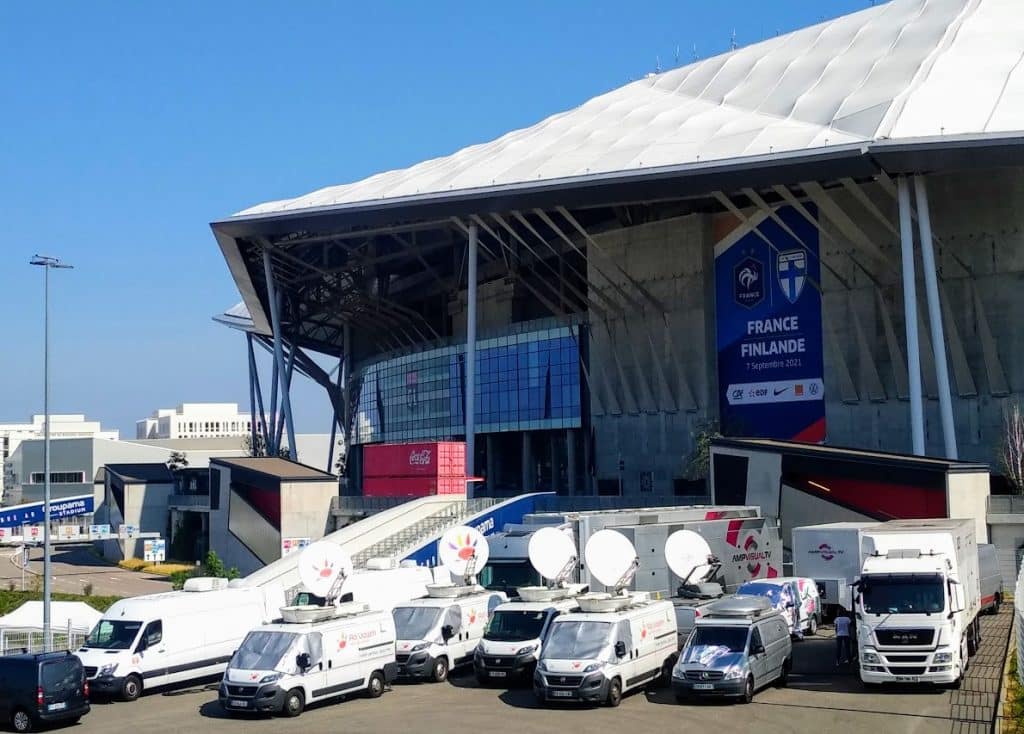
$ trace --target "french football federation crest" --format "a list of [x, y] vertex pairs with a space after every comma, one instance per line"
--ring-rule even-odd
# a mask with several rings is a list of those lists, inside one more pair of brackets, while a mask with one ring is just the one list
[[790, 250], [779, 253], [777, 257], [777, 279], [783, 294], [790, 303], [796, 303], [805, 285], [807, 273], [807, 259], [805, 250]]

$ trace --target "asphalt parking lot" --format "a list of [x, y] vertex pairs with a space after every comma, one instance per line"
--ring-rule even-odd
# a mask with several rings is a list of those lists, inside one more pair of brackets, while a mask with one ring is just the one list
[[[94, 595], [127, 597], [168, 591], [172, 588], [168, 579], [124, 570], [97, 557], [85, 546], [73, 546], [66, 545], [54, 547], [51, 566], [54, 591], [80, 595], [89, 584]], [[21, 589], [23, 576], [20, 566], [14, 564], [16, 549], [3, 547], [0, 551], [0, 586]], [[29, 567], [24, 575], [25, 588], [32, 588], [33, 577], [41, 577], [43, 568], [41, 547], [31, 550]]]
[[760, 734], [829, 731], [878, 733], [882, 732], [988, 734], [991, 725], [1012, 614], [1007, 605], [1000, 615], [983, 617], [984, 642], [961, 689], [886, 689], [865, 693], [853, 670], [834, 667], [834, 644], [830, 629], [795, 645], [794, 671], [788, 688], [761, 690], [749, 706], [718, 703], [679, 706], [668, 689], [630, 694], [618, 709], [596, 708], [539, 709], [530, 690], [479, 689], [472, 677], [455, 676], [446, 684], [398, 684], [377, 701], [358, 698], [308, 709], [300, 718], [227, 718], [216, 701], [216, 684], [148, 694], [135, 703], [97, 703], [79, 725], [60, 730], [77, 733], [144, 730], [148, 734], [175, 733], [194, 727], [206, 732], [249, 732], [317, 734], [342, 730], [355, 732], [474, 731], [497, 726], [523, 734], [611, 727], [632, 732], [677, 730], [681, 724], [704, 726], [718, 734], [756, 731]]

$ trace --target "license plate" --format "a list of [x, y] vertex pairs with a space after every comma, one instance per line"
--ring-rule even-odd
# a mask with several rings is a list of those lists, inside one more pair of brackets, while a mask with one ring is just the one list
[[555, 690], [550, 692], [552, 697], [560, 697], [569, 698], [573, 696], [573, 691]]
[[507, 671], [489, 671], [489, 677], [507, 677]]
[[237, 708], [248, 708], [249, 702], [242, 700], [229, 700], [229, 706]]
[[897, 682], [916, 683], [921, 679], [917, 676], [898, 675], [894, 678]]
[[714, 690], [714, 683], [696, 683], [692, 685], [694, 690]]
[[50, 711], [57, 711], [64, 710], [68, 707], [66, 702], [60, 702], [58, 703], [49, 704], [47, 708]]

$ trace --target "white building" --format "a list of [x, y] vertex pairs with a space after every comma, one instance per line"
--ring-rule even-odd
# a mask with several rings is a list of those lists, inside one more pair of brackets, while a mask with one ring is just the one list
[[136, 421], [136, 439], [168, 439], [229, 437], [250, 435], [252, 418], [250, 413], [240, 411], [237, 403], [184, 403], [173, 409], [159, 409], [153, 413], [151, 417]]
[[[84, 414], [50, 414], [50, 438], [92, 438], [108, 440], [119, 440], [119, 430], [104, 430], [99, 421], [87, 421]], [[15, 452], [22, 441], [43, 438], [46, 420], [44, 415], [33, 415], [30, 423], [0, 423], [0, 467]], [[6, 472], [1, 472], [0, 477], [0, 500], [6, 492]]]

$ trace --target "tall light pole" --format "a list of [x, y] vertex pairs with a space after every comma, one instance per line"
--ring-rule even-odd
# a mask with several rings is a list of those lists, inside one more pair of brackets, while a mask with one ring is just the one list
[[71, 269], [73, 266], [61, 262], [59, 258], [37, 255], [30, 260], [31, 265], [42, 266], [44, 270], [44, 534], [43, 605], [43, 633], [45, 650], [49, 651], [52, 647], [51, 620], [51, 590], [50, 499], [50, 429], [49, 394], [49, 272], [52, 268]]

